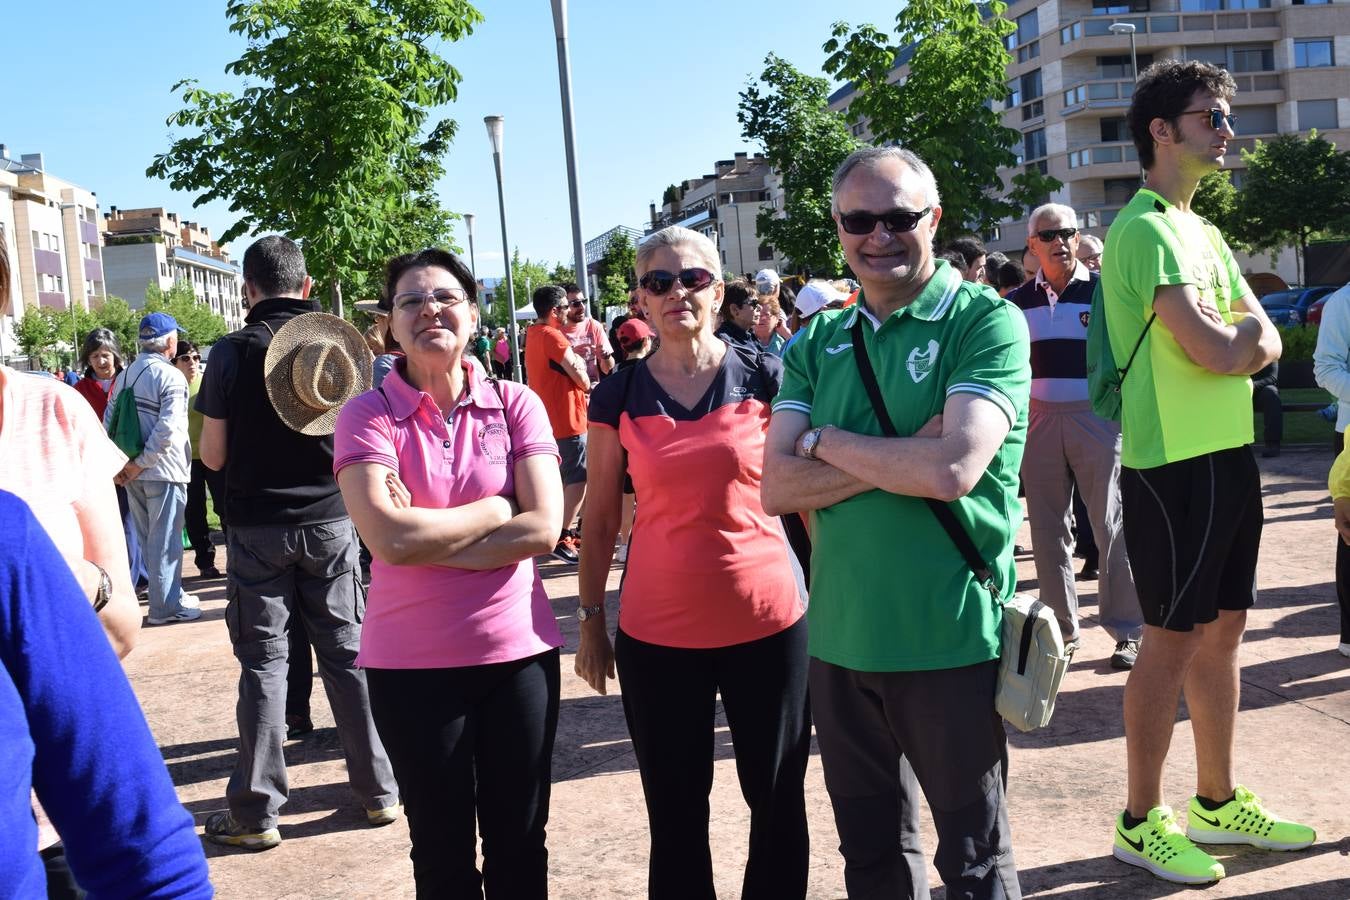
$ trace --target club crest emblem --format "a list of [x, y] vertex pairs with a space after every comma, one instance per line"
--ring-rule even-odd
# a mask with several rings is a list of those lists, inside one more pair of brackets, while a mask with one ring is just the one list
[[1083, 311], [1079, 313], [1079, 318], [1080, 322], [1084, 328], [1088, 328], [1090, 316], [1090, 311]]
[[504, 465], [508, 462], [509, 448], [509, 432], [507, 426], [503, 423], [489, 423], [478, 434], [479, 451], [485, 456], [490, 464], [499, 465]]
[[907, 359], [907, 367], [912, 380], [917, 384], [924, 380], [932, 371], [938, 355], [939, 345], [935, 340], [929, 340], [926, 350], [922, 351], [917, 347], [911, 350]]

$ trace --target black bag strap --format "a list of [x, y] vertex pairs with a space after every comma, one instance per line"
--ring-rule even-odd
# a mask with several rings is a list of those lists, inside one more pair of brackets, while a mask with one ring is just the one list
[[1132, 350], [1124, 368], [1118, 371], [1118, 381], [1122, 383], [1132, 365], [1145, 337], [1154, 321], [1157, 317], [1157, 313], [1153, 312], [1141, 333]]
[[[990, 570], [967, 532], [957, 519], [950, 506], [934, 498], [924, 498], [925, 502], [957, 548], [980, 584], [988, 590], [996, 602], [1001, 602], [999, 589]], [[884, 434], [889, 437], [899, 437], [886, 408], [866, 347], [863, 332], [863, 310], [857, 309], [851, 330], [854, 358], [862, 381]]]

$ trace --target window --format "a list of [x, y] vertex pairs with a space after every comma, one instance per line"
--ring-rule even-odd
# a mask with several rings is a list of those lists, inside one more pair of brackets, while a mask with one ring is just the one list
[[1300, 130], [1316, 129], [1321, 130], [1334, 129], [1338, 128], [1337, 102], [1334, 98], [1323, 100], [1313, 100], [1299, 101], [1297, 105], [1298, 115], [1298, 126]]
[[758, 247], [758, 259], [761, 261], [771, 261], [774, 257], [774, 249], [771, 245], [763, 244]]
[[1231, 10], [1270, 8], [1272, 0], [1182, 0], [1181, 9], [1187, 12], [1197, 12]]
[[1029, 43], [1039, 37], [1039, 30], [1037, 9], [1034, 9], [1016, 19], [1016, 30], [1004, 38], [1005, 47], [1010, 50], [1021, 45]]
[[1265, 71], [1274, 71], [1273, 47], [1266, 45], [1248, 45], [1231, 47], [1231, 63], [1229, 67], [1232, 72], [1239, 73]]
[[1024, 63], [1039, 57], [1039, 41], [1033, 41], [1032, 43], [1019, 47], [1017, 53], [1018, 63]]
[[1244, 135], [1252, 135], [1275, 134], [1279, 132], [1275, 105], [1271, 104], [1239, 107], [1233, 110], [1238, 116], [1238, 132]]
[[1045, 129], [1036, 129], [1025, 133], [1024, 138], [1024, 147], [1023, 158], [1028, 161], [1047, 156]]
[[1319, 39], [1295, 40], [1294, 45], [1295, 68], [1323, 67], [1335, 65], [1334, 60], [1332, 39], [1327, 38]]
[[1125, 206], [1138, 190], [1140, 184], [1138, 176], [1132, 176], [1127, 178], [1107, 179], [1103, 181], [1105, 205], [1109, 207]]
[[1150, 8], [1149, 0], [1093, 0], [1093, 15], [1121, 15], [1133, 12], [1148, 12]]
[[1329, 4], [1332, 0], [1291, 0], [1293, 5], [1324, 5]]
[[[1102, 79], [1133, 79], [1134, 75], [1130, 55], [1097, 56], [1098, 77]], [[1138, 68], [1141, 72], [1149, 66], [1153, 60], [1152, 54], [1138, 54], [1137, 59]]]

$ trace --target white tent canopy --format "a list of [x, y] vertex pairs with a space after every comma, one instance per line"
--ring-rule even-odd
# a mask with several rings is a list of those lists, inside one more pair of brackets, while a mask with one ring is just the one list
[[515, 311], [515, 319], [517, 322], [524, 321], [531, 321], [537, 319], [537, 314], [532, 304], [521, 308]]

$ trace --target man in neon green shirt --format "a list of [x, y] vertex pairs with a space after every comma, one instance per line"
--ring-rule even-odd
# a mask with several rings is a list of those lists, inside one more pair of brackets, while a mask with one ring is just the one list
[[[1251, 374], [1280, 357], [1280, 338], [1248, 287], [1219, 231], [1189, 208], [1199, 179], [1220, 167], [1235, 129], [1229, 105], [1237, 87], [1228, 72], [1206, 63], [1168, 60], [1147, 68], [1135, 88], [1127, 120], [1146, 176], [1144, 186], [1110, 226], [1102, 264], [1105, 314], [1115, 359], [1126, 360], [1141, 334], [1145, 336], [1122, 384], [1122, 500], [1125, 537], [1145, 622], [1144, 640], [1125, 689], [1124, 712], [1128, 762], [1128, 807], [1116, 820], [1113, 855], [1169, 881], [1201, 885], [1223, 878], [1223, 866], [1194, 844], [1251, 844], [1275, 850], [1301, 849], [1316, 840], [1313, 829], [1277, 818], [1234, 778], [1233, 751], [1239, 690], [1238, 655], [1248, 609], [1255, 603], [1255, 570], [1263, 521], [1259, 471], [1252, 453]], [[1162, 773], [1183, 689], [1197, 748], [1197, 790], [1189, 805], [1185, 832], [1162, 797]]]

